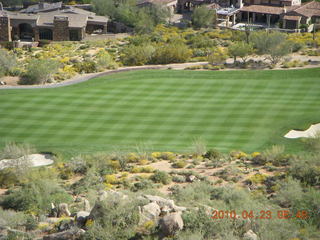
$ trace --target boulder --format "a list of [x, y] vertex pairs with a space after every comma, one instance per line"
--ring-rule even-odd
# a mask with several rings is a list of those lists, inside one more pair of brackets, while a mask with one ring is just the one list
[[70, 230], [69, 230], [52, 234], [48, 235], [43, 237], [43, 240], [76, 240], [81, 238], [81, 236], [86, 232], [82, 229], [72, 229]]
[[258, 237], [251, 229], [245, 233], [244, 236], [244, 240], [258, 240]]
[[71, 214], [68, 208], [68, 204], [64, 203], [60, 203], [62, 204], [59, 204], [58, 211], [58, 217], [69, 217]]
[[161, 210], [158, 204], [154, 202], [152, 202], [150, 203], [145, 205], [141, 207], [139, 207], [139, 213], [140, 217], [139, 224], [141, 225], [148, 221], [152, 221], [156, 223], [158, 222], [160, 213], [161, 213]]
[[77, 225], [79, 226], [77, 227], [84, 227], [87, 220], [90, 214], [90, 212], [85, 211], [81, 211], [77, 213], [75, 217]]
[[181, 216], [181, 212], [173, 212], [175, 213], [170, 213], [162, 218], [161, 218], [159, 222], [160, 228], [165, 236], [170, 236], [174, 235], [179, 231], [183, 229], [183, 220]]
[[189, 182], [194, 182], [196, 180], [196, 176], [192, 175], [188, 176], [187, 176], [186, 180]]
[[174, 201], [170, 199], [166, 199], [158, 196], [149, 195], [145, 195], [143, 196], [151, 202], [154, 202], [158, 204], [160, 207], [161, 208], [167, 207], [171, 210], [170, 211], [180, 212], [178, 211], [184, 211], [187, 209], [184, 207], [180, 207], [175, 205]]
[[99, 194], [98, 198], [101, 202], [102, 201], [111, 197], [115, 199], [124, 200], [122, 199], [126, 199], [129, 197], [121, 192], [119, 192], [112, 190], [105, 191], [103, 190], [99, 192]]

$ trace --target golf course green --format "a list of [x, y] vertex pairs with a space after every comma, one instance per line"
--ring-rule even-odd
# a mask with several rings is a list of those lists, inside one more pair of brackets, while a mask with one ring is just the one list
[[283, 135], [291, 129], [306, 129], [313, 123], [320, 123], [320, 68], [298, 70], [231, 71], [141, 70], [108, 75], [70, 86], [57, 88], [37, 89], [0, 90], [0, 148], [10, 141], [30, 143], [42, 151], [57, 151], [73, 153], [84, 153], [98, 151], [129, 150], [138, 145], [143, 145], [151, 151], [187, 151], [191, 149], [193, 140], [200, 138], [207, 142], [207, 146], [226, 152], [237, 149], [245, 151], [261, 151], [274, 144], [285, 145], [288, 151], [299, 151], [301, 140], [284, 139]]

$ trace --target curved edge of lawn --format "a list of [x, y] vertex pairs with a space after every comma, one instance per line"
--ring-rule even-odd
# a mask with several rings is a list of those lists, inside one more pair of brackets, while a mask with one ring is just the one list
[[[113, 70], [109, 70], [104, 72], [96, 73], [91, 74], [77, 77], [72, 80], [69, 80], [57, 83], [45, 85], [35, 85], [5, 86], [0, 87], [0, 90], [10, 90], [33, 89], [43, 89], [58, 88], [76, 85], [92, 80], [99, 79], [106, 76], [120, 73], [144, 71], [148, 70], [152, 71], [153, 70], [173, 70], [167, 65], [158, 65], [156, 66], [142, 66], [126, 67], [121, 69]], [[303, 72], [308, 71], [313, 71], [318, 72], [320, 81], [320, 67], [316, 67], [314, 68], [290, 69], [274, 69], [256, 70], [244, 69], [234, 70], [212, 71], [188, 70], [181, 69], [177, 71], [185, 71], [191, 73], [206, 73], [210, 72], [214, 75], [218, 75], [226, 73], [226, 72], [230, 74], [230, 76], [234, 77], [234, 75], [238, 74], [237, 78], [240, 78], [244, 76], [251, 78], [248, 76], [248, 72], [258, 72], [262, 74], [265, 73], [271, 73], [280, 72], [284, 73], [282, 77], [285, 77], [286, 73], [290, 72], [301, 73], [301, 77], [305, 77]], [[278, 80], [282, 80], [282, 78]]]

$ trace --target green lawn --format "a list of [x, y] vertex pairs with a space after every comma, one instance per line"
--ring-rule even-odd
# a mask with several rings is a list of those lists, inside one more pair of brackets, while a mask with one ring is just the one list
[[200, 137], [208, 142], [208, 146], [224, 151], [239, 149], [246, 151], [260, 151], [273, 144], [285, 144], [290, 151], [298, 151], [301, 145], [299, 140], [288, 140], [281, 137], [291, 128], [307, 128], [312, 123], [320, 122], [320, 69], [308, 69], [304, 70], [254, 71], [227, 71], [221, 72], [201, 71], [149, 70], [115, 74], [67, 87], [51, 89], [17, 90], [0, 90], [0, 145], [3, 146], [7, 141], [26, 142], [33, 144], [43, 151], [80, 152], [107, 151], [131, 148], [138, 144], [143, 144], [152, 150], [179, 151], [188, 151], [194, 139]]

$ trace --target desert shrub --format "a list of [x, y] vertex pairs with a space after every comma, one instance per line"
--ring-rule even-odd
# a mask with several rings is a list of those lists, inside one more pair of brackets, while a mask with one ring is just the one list
[[88, 230], [85, 235], [85, 239], [111, 239], [109, 240], [117, 239], [122, 240], [129, 239], [135, 235], [135, 229], [138, 223], [139, 219], [138, 206], [138, 202], [132, 200], [122, 200], [110, 198], [105, 200], [97, 202], [96, 205], [97, 207], [93, 209], [94, 220], [91, 226], [88, 227]]
[[319, 157], [320, 156], [317, 155], [313, 156], [305, 156], [297, 158], [291, 160], [290, 165], [289, 171], [289, 175], [296, 179], [297, 179], [306, 184], [312, 186], [319, 186], [320, 184], [320, 164]]
[[150, 179], [156, 183], [161, 183], [165, 185], [170, 183], [172, 179], [171, 180], [171, 176], [166, 172], [157, 170], [150, 178]]
[[5, 147], [0, 151], [0, 159], [14, 159], [31, 154], [36, 153], [36, 151], [34, 147], [28, 144], [18, 144], [14, 142], [8, 142], [10, 143], [6, 143]]
[[251, 34], [250, 35], [250, 40], [253, 44], [258, 54], [264, 54], [268, 55], [268, 59], [270, 60], [272, 64], [277, 64], [283, 57], [292, 52], [292, 46], [291, 42], [287, 40], [287, 35], [283, 33], [277, 32], [268, 33], [264, 31], [258, 31]]
[[166, 160], [172, 161], [173, 160], [177, 157], [176, 156], [174, 153], [170, 152], [153, 152], [151, 155], [152, 158]]
[[222, 155], [219, 151], [214, 149], [211, 149], [207, 151], [203, 156], [203, 157], [211, 160], [218, 159], [222, 157]]
[[249, 178], [248, 177], [248, 181], [252, 184], [263, 184], [264, 182], [267, 178], [267, 176], [263, 174], [258, 173], [254, 175]]
[[59, 66], [60, 65], [56, 60], [48, 59], [35, 59], [31, 61], [30, 62], [26, 67], [26, 71], [23, 75], [20, 81], [20, 84], [44, 84], [52, 80], [54, 74], [58, 72]]
[[74, 67], [78, 73], [92, 73], [97, 72], [98, 68], [98, 67], [97, 63], [91, 60], [86, 60], [88, 61], [79, 62], [74, 64]]
[[186, 205], [203, 204], [208, 204], [210, 201], [210, 196], [212, 191], [212, 187], [209, 183], [205, 182], [196, 182], [190, 184], [183, 188], [180, 187], [173, 191], [173, 198], [182, 205]]
[[290, 156], [285, 154], [285, 150], [284, 146], [281, 146], [275, 145], [270, 148], [266, 150], [262, 153], [262, 158], [264, 158], [266, 162], [271, 162], [273, 165], [278, 166], [284, 166], [288, 164]]
[[104, 51], [97, 53], [96, 63], [97, 61], [97, 69], [98, 71], [102, 71], [106, 69], [116, 69], [118, 67], [116, 63], [111, 56], [111, 55]]
[[9, 75], [12, 70], [16, 67], [17, 63], [16, 59], [14, 54], [11, 54], [7, 51], [3, 49], [0, 49], [0, 77], [4, 76], [5, 75]]
[[100, 175], [96, 170], [97, 169], [89, 169], [84, 178], [83, 178], [77, 182], [71, 185], [70, 188], [75, 195], [87, 193], [89, 190], [93, 190], [98, 191], [104, 189], [104, 186], [102, 182], [103, 182]]
[[311, 151], [316, 153], [320, 152], [320, 133], [316, 134], [313, 138], [307, 138], [303, 140], [306, 145], [309, 151], [310, 149]]
[[288, 208], [288, 207], [292, 206], [293, 202], [301, 200], [303, 196], [303, 190], [301, 186], [300, 181], [294, 179], [290, 177], [283, 181], [283, 180], [278, 183], [280, 185], [280, 189], [277, 193], [276, 197], [275, 198], [275, 202], [281, 206], [282, 207]]
[[238, 168], [233, 166], [229, 166], [213, 174], [215, 176], [217, 176], [221, 178], [226, 181], [232, 181], [234, 182], [240, 180], [242, 172], [241, 174], [241, 172]]
[[134, 183], [132, 187], [129, 189], [134, 192], [138, 191], [143, 190], [154, 188], [154, 184], [151, 180], [147, 179], [142, 179], [138, 182]]
[[216, 41], [211, 39], [207, 36], [199, 34], [195, 34], [197, 35], [192, 35], [192, 37], [188, 40], [188, 44], [190, 44], [192, 48], [205, 48], [205, 49], [213, 47], [217, 45], [217, 43]]
[[207, 149], [207, 145], [205, 141], [204, 140], [200, 138], [197, 138], [193, 140], [192, 144], [192, 148], [195, 155], [196, 156], [201, 156], [205, 153]]
[[0, 204], [6, 209], [13, 209], [19, 211], [31, 211], [37, 213], [42, 213], [47, 212], [51, 209], [50, 203], [58, 204], [64, 202], [68, 203], [72, 200], [71, 196], [62, 188], [55, 182], [51, 180], [44, 180], [39, 179], [33, 182], [22, 185], [19, 189], [13, 191], [8, 195], [5, 196]]
[[219, 47], [217, 47], [209, 54], [208, 58], [208, 62], [213, 65], [215, 65], [224, 64], [228, 56], [226, 52], [223, 48]]
[[179, 160], [175, 162], [175, 164], [174, 162], [172, 166], [175, 168], [184, 168], [187, 164], [188, 163], [184, 160]]
[[179, 175], [175, 175], [172, 177], [172, 181], [174, 182], [181, 183], [186, 182], [186, 177], [184, 176]]
[[320, 216], [319, 212], [320, 200], [320, 192], [318, 189], [312, 188], [308, 188], [304, 193], [299, 196], [295, 195], [293, 199], [296, 201], [292, 201], [291, 211], [295, 214], [301, 213], [302, 211], [306, 211], [307, 215], [307, 219], [299, 219], [299, 223], [303, 224], [307, 222], [312, 225], [319, 229], [320, 225]]
[[24, 213], [20, 212], [16, 212], [11, 210], [4, 210], [0, 208], [0, 216], [1, 220], [0, 223], [0, 227], [4, 227], [17, 228], [23, 226], [28, 226], [29, 231], [34, 229], [35, 221], [33, 217]]
[[282, 68], [290, 68], [301, 67], [305, 66], [305, 63], [299, 60], [295, 60], [293, 61], [286, 61], [283, 63]]
[[[184, 227], [186, 231], [195, 232], [201, 232], [202, 238], [207, 239], [221, 239], [225, 238], [228, 232], [233, 232], [234, 227], [231, 220], [225, 219], [219, 219], [218, 221], [214, 221], [211, 217], [211, 213], [206, 212], [205, 208], [202, 207], [198, 210], [194, 210], [186, 212], [182, 215], [184, 223]], [[234, 235], [227, 239], [237, 239]]]
[[142, 45], [138, 46], [132, 45], [130, 45], [125, 48], [124, 49], [121, 56], [121, 60], [124, 65], [133, 66], [137, 66], [144, 65], [150, 62], [152, 58], [155, 51], [155, 48], [151, 45]]
[[192, 53], [188, 46], [182, 43], [171, 43], [167, 44], [161, 44], [156, 46], [156, 49], [152, 59], [152, 63], [159, 64], [180, 63], [186, 62], [190, 57], [191, 57]]
[[252, 53], [253, 55], [254, 50], [252, 45], [245, 42], [237, 42], [229, 46], [228, 50], [230, 55], [233, 57], [234, 57], [234, 61], [236, 61], [236, 58], [239, 57], [242, 59], [244, 64], [245, 64], [248, 58]]

